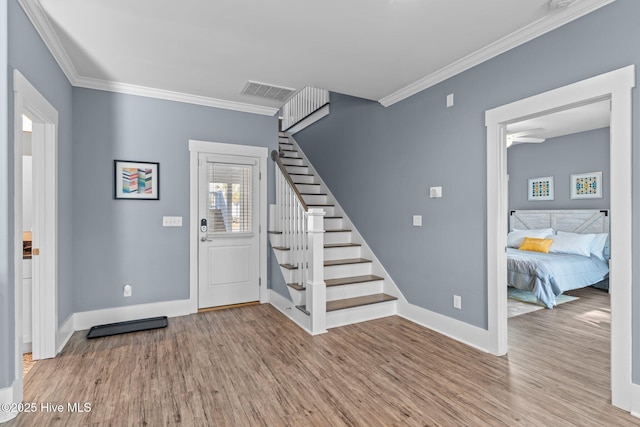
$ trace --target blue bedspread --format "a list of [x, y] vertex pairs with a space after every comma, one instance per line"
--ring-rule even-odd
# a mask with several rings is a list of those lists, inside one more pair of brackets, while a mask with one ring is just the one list
[[539, 252], [523, 251], [517, 249], [507, 248], [508, 285], [521, 289], [531, 291], [543, 305], [550, 309], [555, 305], [556, 297], [566, 291], [581, 288], [594, 284], [606, 278], [608, 274], [608, 263], [595, 257], [586, 257], [578, 255], [560, 254], [547, 254]]

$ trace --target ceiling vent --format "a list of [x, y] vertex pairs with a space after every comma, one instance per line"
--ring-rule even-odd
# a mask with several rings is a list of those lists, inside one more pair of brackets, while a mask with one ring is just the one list
[[289, 98], [295, 91], [295, 89], [281, 87], [263, 83], [251, 81], [249, 80], [241, 92], [241, 94], [246, 95], [283, 102]]

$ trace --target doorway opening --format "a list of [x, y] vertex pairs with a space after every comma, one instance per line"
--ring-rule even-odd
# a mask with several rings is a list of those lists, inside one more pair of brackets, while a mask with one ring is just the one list
[[508, 225], [507, 160], [506, 156], [507, 126], [516, 122], [604, 99], [611, 98], [610, 154], [611, 222], [611, 243], [610, 284], [615, 291], [611, 293], [611, 399], [613, 405], [626, 410], [631, 410], [631, 293], [632, 271], [631, 256], [632, 190], [631, 179], [632, 89], [635, 85], [635, 66], [630, 66], [493, 109], [486, 112], [487, 139], [487, 237], [488, 321], [489, 349], [493, 354], [502, 355], [507, 354], [507, 315], [506, 311], [507, 273], [505, 246]]
[[[28, 336], [31, 330], [31, 352], [34, 360], [56, 357], [57, 351], [57, 177], [57, 142], [58, 114], [56, 110], [18, 70], [13, 72], [14, 94], [14, 254], [14, 276], [16, 285], [15, 314], [15, 377], [19, 380], [16, 395], [22, 396], [23, 358], [25, 331]], [[31, 149], [31, 223], [26, 230], [23, 201], [29, 197], [23, 184], [24, 150], [23, 115], [31, 121], [30, 145]], [[27, 292], [23, 286], [30, 273], [31, 303], [26, 305], [32, 314], [25, 320], [25, 297]], [[30, 269], [24, 269], [25, 255], [30, 240]]]

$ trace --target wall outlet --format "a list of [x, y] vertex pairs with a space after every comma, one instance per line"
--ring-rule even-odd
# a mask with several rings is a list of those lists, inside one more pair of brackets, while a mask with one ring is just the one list
[[461, 309], [461, 296], [457, 295], [454, 295], [453, 298], [453, 304], [454, 308], [459, 309]]
[[132, 285], [130, 284], [125, 284], [123, 287], [123, 293], [124, 297], [131, 297], [132, 295]]
[[180, 216], [163, 216], [163, 227], [181, 227], [182, 225], [182, 217]]
[[413, 215], [413, 226], [422, 226], [422, 216], [420, 215]]
[[442, 187], [440, 186], [436, 186], [438, 187], [430, 187], [430, 193], [429, 191], [430, 197], [431, 198], [441, 198], [442, 196]]

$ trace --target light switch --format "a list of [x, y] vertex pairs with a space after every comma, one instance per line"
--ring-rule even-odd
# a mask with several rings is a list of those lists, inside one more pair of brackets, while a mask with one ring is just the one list
[[181, 227], [182, 225], [182, 217], [180, 216], [163, 216], [163, 227]]
[[454, 105], [454, 94], [452, 93], [448, 95], [447, 94], [446, 103], [448, 109]]
[[422, 216], [420, 215], [413, 215], [413, 226], [422, 226]]
[[436, 187], [430, 187], [430, 198], [441, 198], [442, 196], [442, 187], [440, 186]]

